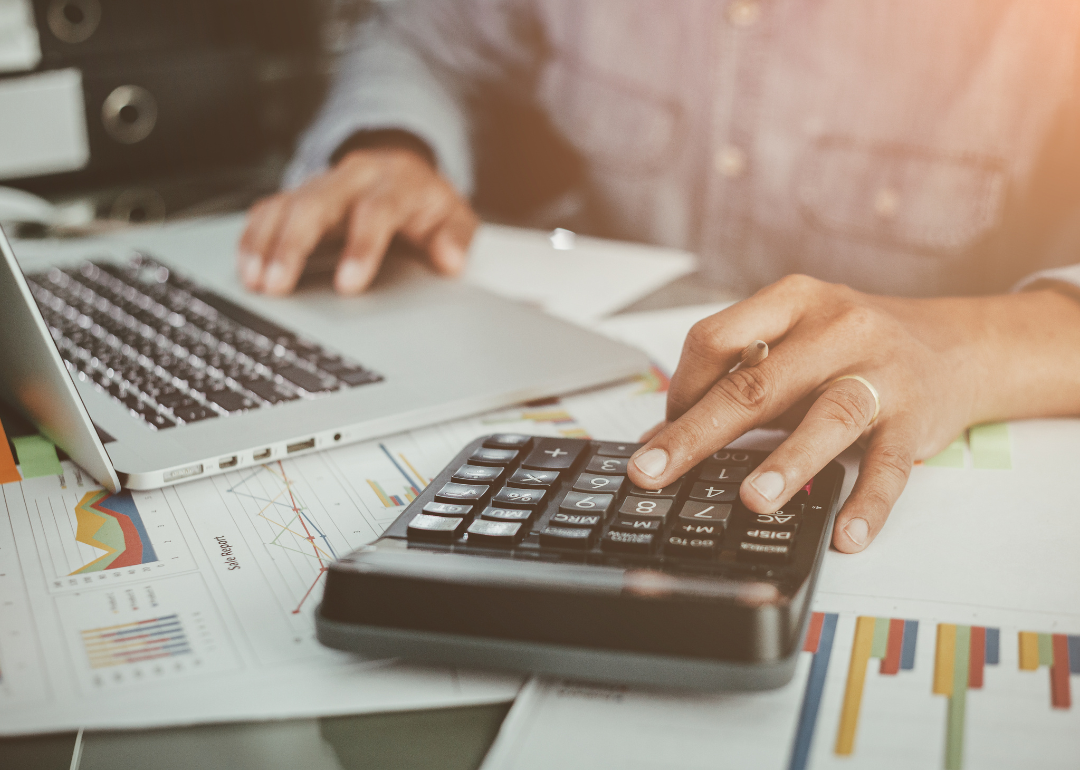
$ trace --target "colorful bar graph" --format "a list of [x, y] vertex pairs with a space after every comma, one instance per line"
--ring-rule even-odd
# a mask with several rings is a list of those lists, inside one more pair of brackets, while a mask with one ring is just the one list
[[981, 689], [984, 681], [984, 666], [997, 665], [999, 656], [999, 629], [942, 623], [938, 625], [935, 653], [935, 666], [932, 693], [949, 697], [947, 713], [945, 759], [945, 770], [961, 770], [963, 763], [963, 755], [966, 707], [966, 694], [969, 689]]
[[1019, 668], [1023, 671], [1034, 671], [1044, 666], [1049, 668], [1051, 703], [1052, 708], [1067, 710], [1071, 708], [1071, 674], [1080, 674], [1080, 635], [1071, 635], [1020, 631], [1019, 636]]
[[808, 762], [830, 659], [838, 616], [834, 613], [812, 613], [803, 650], [813, 654], [810, 672], [800, 711], [792, 752], [789, 770], [805, 770]]
[[185, 654], [192, 652], [178, 616], [174, 614], [142, 621], [82, 631], [82, 640], [92, 668], [101, 668], [124, 664], [141, 662]]
[[885, 675], [895, 675], [902, 670], [912, 670], [914, 666], [914, 653], [918, 622], [896, 619], [861, 616], [856, 619], [855, 635], [835, 749], [836, 754], [844, 756], [853, 754], [868, 662], [872, 658], [881, 660], [879, 673]]
[[384, 444], [379, 444], [380, 448], [404, 479], [406, 483], [403, 495], [391, 495], [375, 480], [367, 479], [367, 482], [385, 508], [390, 508], [403, 506], [417, 497], [428, 482], [414, 467], [404, 454], [399, 454], [396, 459]]
[[13, 482], [22, 481], [21, 477], [17, 469], [15, 460], [12, 454], [9, 442], [2, 424], [0, 422], [0, 484], [4, 484]]
[[23, 478], [28, 478], [62, 474], [63, 470], [58, 457], [55, 445], [43, 436], [39, 435], [12, 437]]

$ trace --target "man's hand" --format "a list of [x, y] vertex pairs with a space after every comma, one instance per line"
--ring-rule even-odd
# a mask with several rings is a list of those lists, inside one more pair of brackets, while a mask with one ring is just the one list
[[[976, 298], [919, 300], [876, 297], [802, 276], [791, 276], [692, 327], [670, 386], [666, 424], [657, 427], [629, 465], [630, 480], [644, 488], [661, 488], [748, 430], [775, 421], [797, 424], [792, 433], [741, 485], [741, 499], [750, 510], [761, 513], [777, 511], [827, 463], [861, 437], [865, 446], [859, 477], [836, 522], [832, 542], [839, 551], [860, 552], [877, 535], [905, 485], [914, 461], [935, 455], [969, 425], [992, 420], [1079, 413], [1080, 402], [1080, 303], [1054, 291]], [[772, 352], [759, 365], [730, 372], [745, 345], [759, 337], [769, 343]], [[880, 394], [880, 411], [875, 418], [875, 395], [862, 383], [845, 375], [864, 377]]]
[[335, 289], [342, 294], [358, 294], [373, 282], [391, 239], [398, 234], [427, 253], [434, 268], [443, 274], [455, 275], [465, 266], [467, 250], [478, 221], [466, 200], [416, 152], [401, 148], [373, 148], [351, 151], [328, 171], [292, 191], [280, 193], [257, 202], [249, 212], [247, 226], [239, 244], [239, 271], [247, 289], [282, 296], [294, 288], [312, 251], [326, 235], [345, 234], [345, 244], [334, 278]]

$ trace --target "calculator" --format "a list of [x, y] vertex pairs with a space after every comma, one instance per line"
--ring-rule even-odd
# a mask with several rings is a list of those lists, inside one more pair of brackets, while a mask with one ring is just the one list
[[638, 488], [626, 477], [627, 463], [640, 444], [497, 433], [472, 442], [419, 494], [378, 540], [331, 564], [317, 614], [317, 636], [324, 645], [373, 657], [398, 657], [417, 661], [533, 672], [594, 681], [706, 690], [742, 690], [775, 688], [791, 680], [807, 623], [815, 581], [828, 545], [844, 472], [835, 461], [823, 469], [779, 511], [756, 514], [740, 503], [739, 485], [767, 454], [730, 448], [717, 452], [662, 490]]

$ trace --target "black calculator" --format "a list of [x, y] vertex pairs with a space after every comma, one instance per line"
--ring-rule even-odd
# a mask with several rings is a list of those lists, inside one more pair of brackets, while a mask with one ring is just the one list
[[715, 453], [673, 484], [661, 489], [640, 489], [626, 478], [627, 463], [640, 444], [497, 433], [471, 442], [420, 494], [378, 540], [331, 564], [317, 618], [317, 635], [324, 644], [363, 655], [532, 672], [597, 681], [709, 690], [774, 688], [791, 680], [809, 616], [814, 583], [828, 545], [844, 469], [832, 462], [780, 510], [766, 514], [751, 513], [739, 500], [739, 485], [766, 453], [729, 449]]

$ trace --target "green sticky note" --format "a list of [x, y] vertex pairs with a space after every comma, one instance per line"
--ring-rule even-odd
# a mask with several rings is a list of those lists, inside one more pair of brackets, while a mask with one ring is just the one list
[[975, 469], [986, 469], [1011, 470], [1011, 443], [1007, 423], [996, 423], [974, 426], [969, 430], [969, 442]]
[[957, 438], [938, 454], [930, 458], [923, 461], [923, 465], [935, 467], [963, 468], [965, 464], [964, 455], [965, 440], [963, 434]]
[[31, 478], [50, 475], [60, 475], [63, 471], [54, 444], [41, 435], [31, 435], [12, 438], [23, 478]]

